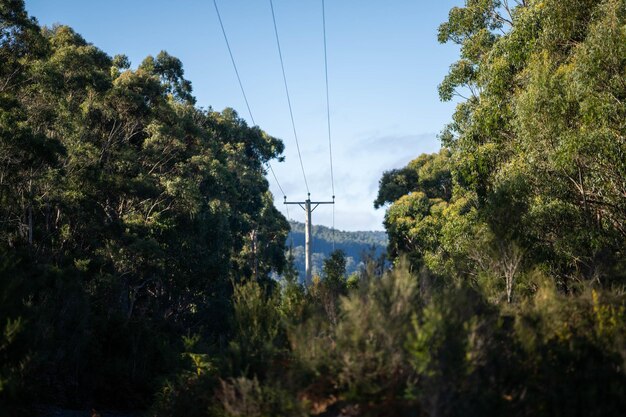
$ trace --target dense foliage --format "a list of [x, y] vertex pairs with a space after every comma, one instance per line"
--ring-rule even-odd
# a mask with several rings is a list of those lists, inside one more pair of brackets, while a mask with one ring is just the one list
[[596, 281], [607, 287], [625, 284], [626, 274], [626, 150], [624, 118], [626, 90], [625, 3], [621, 1], [523, 1], [511, 8], [507, 1], [473, 1], [450, 11], [450, 20], [440, 27], [439, 41], [459, 43], [462, 58], [455, 63], [439, 88], [442, 100], [466, 96], [458, 106], [452, 122], [442, 133], [443, 150], [437, 155], [422, 155], [403, 169], [384, 173], [376, 205], [391, 203], [385, 220], [392, 244], [390, 253], [409, 252], [416, 267], [425, 266], [438, 273], [475, 279], [482, 273], [504, 276], [510, 301], [517, 274], [537, 268], [550, 273], [560, 290], [573, 291], [580, 282]]
[[625, 343], [625, 297], [600, 290], [588, 289], [575, 296], [563, 295], [545, 275], [535, 275], [535, 293], [516, 306], [492, 303], [477, 288], [453, 285], [439, 290], [431, 284], [438, 277], [423, 273], [418, 277], [408, 272], [408, 266], [400, 262], [393, 271], [383, 275], [363, 273], [355, 285], [341, 278], [341, 254], [337, 253], [328, 260], [322, 279], [306, 289], [288, 280], [279, 292], [267, 293], [254, 281], [237, 288], [235, 323], [238, 330], [229, 347], [229, 353], [212, 366], [198, 369], [168, 388], [154, 411], [155, 416], [403, 416], [407, 415], [484, 416], [526, 415], [531, 416], [620, 416], [626, 406]]
[[289, 223], [274, 207], [264, 174], [264, 163], [281, 155], [283, 144], [256, 127], [249, 127], [230, 109], [221, 113], [197, 108], [180, 61], [164, 52], [146, 59], [134, 70], [124, 55], [111, 58], [66, 26], [43, 28], [25, 14], [22, 0], [0, 2], [0, 306], [0, 397], [15, 397], [18, 392], [30, 400], [80, 405], [87, 402], [146, 407], [160, 378], [179, 366], [183, 334], [201, 334], [205, 343], [219, 349], [229, 329], [231, 283], [254, 276], [261, 282], [285, 267], [284, 246]]
[[67, 27], [41, 28], [25, 14], [21, 0], [0, 2], [0, 314], [0, 412], [15, 415], [34, 401], [64, 405], [138, 407], [153, 416], [622, 416], [626, 407], [626, 204], [626, 0], [517, 0], [466, 0], [464, 7], [454, 7], [439, 32], [439, 41], [459, 44], [461, 57], [439, 87], [442, 100], [461, 97], [451, 124], [443, 131], [440, 153], [420, 156], [404, 168], [383, 173], [375, 206], [385, 208], [391, 270], [377, 257], [348, 278], [346, 253], [336, 250], [324, 260], [321, 272], [307, 289], [299, 284], [292, 253], [285, 259], [286, 221], [273, 207], [262, 165], [282, 152], [281, 142], [246, 124], [229, 110], [219, 113], [197, 109], [180, 61], [164, 52], [132, 69], [124, 56], [110, 58]]

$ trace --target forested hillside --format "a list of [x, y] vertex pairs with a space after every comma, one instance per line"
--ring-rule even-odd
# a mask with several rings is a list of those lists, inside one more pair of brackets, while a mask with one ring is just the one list
[[[153, 417], [298, 416], [623, 416], [626, 403], [626, 0], [465, 0], [439, 28], [439, 42], [457, 44], [460, 56], [438, 88], [442, 100], [458, 102], [453, 118], [441, 135], [441, 152], [416, 156], [406, 167], [382, 172], [375, 206], [384, 209], [390, 269], [374, 256], [358, 273], [347, 276], [348, 259], [340, 250], [330, 253], [310, 286], [301, 285], [288, 246], [289, 222], [275, 209], [265, 176], [265, 165], [283, 153], [283, 142], [246, 123], [232, 110], [198, 109], [180, 61], [164, 51], [133, 66], [124, 55], [110, 57], [67, 26], [43, 27], [25, 13], [22, 0], [0, 0], [0, 416], [31, 416], [48, 406], [93, 410], [119, 409]], [[341, 244], [380, 242], [382, 235], [341, 234]], [[319, 237], [328, 239], [328, 229], [318, 229]]]
[[[324, 262], [334, 250], [340, 250], [344, 253], [346, 260], [346, 273], [349, 275], [363, 268], [368, 259], [374, 259], [386, 255], [387, 245], [387, 236], [385, 232], [375, 231], [362, 231], [352, 232], [336, 230], [322, 226], [314, 225], [312, 229], [313, 243], [312, 247], [313, 275], [321, 275]], [[290, 222], [291, 229], [288, 237], [287, 244], [293, 255], [294, 265], [299, 274], [300, 281], [303, 281], [305, 274], [305, 224], [297, 222]]]

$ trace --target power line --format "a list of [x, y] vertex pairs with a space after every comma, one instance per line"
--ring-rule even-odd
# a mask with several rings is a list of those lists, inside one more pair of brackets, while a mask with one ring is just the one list
[[286, 76], [284, 65], [284, 62], [281, 49], [274, 10], [273, 1], [269, 0], [270, 4], [274, 28], [277, 44], [281, 66], [285, 90], [286, 92], [289, 110], [293, 131], [297, 149], [299, 160], [301, 167], [304, 180], [307, 191], [310, 195], [310, 192], [307, 180], [303, 163], [296, 129], [290, 97]]
[[[334, 186], [334, 180], [332, 170], [332, 147], [330, 148], [331, 174], [331, 182], [333, 189], [333, 201], [311, 201], [309, 189], [301, 154], [293, 115], [293, 111], [290, 98], [279, 37], [274, 8], [272, 0], [269, 0], [278, 49], [284, 83], [294, 135], [303, 176], [307, 191], [307, 197], [306, 201], [287, 201], [285, 196], [284, 205], [298, 205], [303, 208], [306, 214], [305, 221], [305, 262], [306, 276], [305, 280], [307, 285], [311, 285], [312, 273], [312, 212], [320, 205], [332, 204], [334, 208], [335, 203]], [[324, 18], [324, 45], [326, 84], [327, 111], [328, 121], [329, 145], [331, 145], [331, 137], [329, 101], [328, 75], [327, 64], [325, 18]], [[333, 234], [334, 232], [334, 209], [333, 211]], [[333, 249], [334, 247], [334, 235], [333, 237]]]
[[333, 199], [335, 194], [334, 183], [333, 160], [332, 153], [331, 128], [329, 90], [328, 68], [327, 49], [326, 27], [325, 8], [325, 0], [322, 0], [322, 8], [323, 28], [324, 50], [325, 75], [326, 93], [327, 115], [328, 135], [330, 162], [331, 183], [332, 189]]
[[[283, 195], [285, 202], [287, 197], [274, 171], [272, 166], [268, 160], [267, 165], [278, 187]], [[290, 220], [290, 216], [288, 206], [285, 206], [286, 209], [287, 219]]]
[[[279, 189], [283, 195], [284, 199], [286, 199], [286, 194], [283, 189], [274, 171], [272, 166], [268, 160], [267, 165]], [[289, 211], [287, 207], [286, 212], [288, 220], [289, 218]]]
[[231, 60], [242, 94], [247, 108], [253, 125], [256, 125], [250, 107], [239, 73], [234, 58], [226, 32], [224, 27], [216, 0], [213, 0], [214, 5], [218, 18], [220, 25], [225, 41]]
[[[242, 94], [253, 125], [256, 125], [246, 93], [242, 83], [232, 51], [219, 10], [216, 0], [213, 0], [214, 5], [219, 22], [230, 57]], [[272, 175], [284, 197], [286, 198], [286, 195], [274, 171], [272, 166], [268, 160], [267, 165], [270, 170]], [[289, 218], [289, 213], [287, 209], [287, 214]]]
[[280, 190], [284, 197], [286, 197], [286, 195], [278, 180], [278, 179], [273, 169], [273, 168], [269, 162], [267, 162], [267, 164], [278, 186]]
[[[325, 8], [325, 0], [322, 0], [322, 13], [323, 29], [324, 51], [325, 80], [326, 90], [327, 117], [329, 150], [330, 160], [330, 170], [333, 202], [335, 199], [334, 176], [333, 163], [331, 133], [330, 105], [329, 94], [328, 66], [327, 51], [327, 46]], [[333, 203], [332, 210], [332, 235], [333, 251], [335, 248], [335, 206]]]

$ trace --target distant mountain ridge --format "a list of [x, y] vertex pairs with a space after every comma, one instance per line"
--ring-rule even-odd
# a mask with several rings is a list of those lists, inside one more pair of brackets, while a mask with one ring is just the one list
[[[334, 248], [343, 250], [346, 255], [348, 274], [355, 272], [358, 268], [364, 254], [373, 252], [376, 256], [386, 252], [388, 241], [386, 231], [357, 231], [353, 232], [336, 230], [323, 226], [313, 226], [312, 233], [313, 238], [312, 251], [313, 274], [318, 275], [322, 272], [323, 260], [333, 251], [333, 233], [335, 243]], [[292, 248], [295, 260], [295, 266], [299, 273], [301, 281], [305, 273], [305, 224], [298, 222], [290, 222], [291, 230], [288, 237], [287, 246]]]

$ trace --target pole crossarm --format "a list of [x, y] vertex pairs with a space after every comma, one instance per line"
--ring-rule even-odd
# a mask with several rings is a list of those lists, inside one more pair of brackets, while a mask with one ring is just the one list
[[294, 202], [287, 201], [287, 197], [285, 195], [284, 198], [284, 204], [287, 205], [299, 205], [302, 209], [306, 211], [307, 209], [307, 204], [311, 205], [315, 205], [314, 206], [311, 210], [311, 212], [320, 205], [327, 205], [331, 204], [335, 204], [334, 198], [335, 198], [333, 195], [333, 201], [317, 201], [319, 202], [309, 200], [308, 198], [306, 201], [292, 201]]
[[[334, 201], [320, 202], [309, 201], [310, 204], [320, 205], [321, 204], [335, 204], [335, 202]], [[284, 204], [291, 205], [299, 205], [306, 204], [306, 201], [302, 202], [284, 202]]]
[[[329, 202], [328, 201], [324, 202], [316, 202], [310, 201], [307, 203], [314, 206], [310, 209], [312, 213], [319, 205], [335, 204], [334, 200]], [[285, 201], [284, 204], [287, 205], [299, 205], [302, 209], [306, 211], [307, 210], [306, 206], [307, 202], [289, 202]]]

